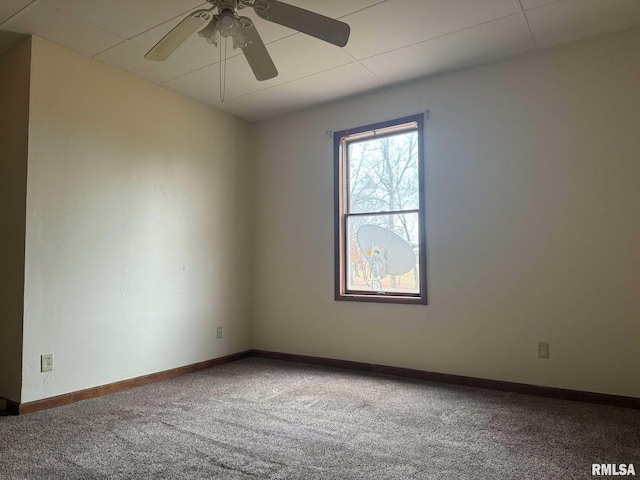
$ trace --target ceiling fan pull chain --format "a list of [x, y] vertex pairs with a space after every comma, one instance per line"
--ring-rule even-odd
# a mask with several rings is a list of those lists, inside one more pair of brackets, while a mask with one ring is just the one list
[[[225, 96], [226, 87], [227, 57], [227, 37], [224, 37], [224, 42], [220, 42], [221, 46], [220, 57], [220, 76], [219, 74], [220, 80], [220, 98], [221, 102], [224, 102]], [[222, 49], [224, 49], [224, 60], [222, 57]]]

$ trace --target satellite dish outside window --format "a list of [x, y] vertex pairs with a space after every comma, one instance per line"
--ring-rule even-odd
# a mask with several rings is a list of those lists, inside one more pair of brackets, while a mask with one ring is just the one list
[[357, 232], [357, 241], [364, 258], [368, 260], [371, 273], [371, 289], [376, 290], [382, 290], [381, 279], [388, 275], [403, 275], [411, 271], [416, 265], [416, 257], [413, 247], [401, 237], [388, 229], [374, 225], [362, 225]]

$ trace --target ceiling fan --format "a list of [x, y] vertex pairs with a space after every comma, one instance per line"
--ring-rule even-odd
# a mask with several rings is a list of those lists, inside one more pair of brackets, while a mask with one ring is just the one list
[[199, 36], [217, 47], [219, 37], [232, 37], [234, 49], [241, 48], [257, 80], [262, 81], [276, 77], [278, 72], [251, 18], [238, 15], [238, 11], [246, 7], [253, 8], [258, 17], [296, 30], [341, 47], [346, 46], [350, 33], [349, 24], [276, 0], [207, 0], [213, 7], [193, 11], [160, 40], [144, 57], [149, 60], [162, 61], [166, 59], [193, 34], [199, 30]]

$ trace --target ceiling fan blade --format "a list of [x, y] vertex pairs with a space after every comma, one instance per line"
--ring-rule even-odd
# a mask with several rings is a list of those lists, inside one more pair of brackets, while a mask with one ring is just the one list
[[256, 13], [260, 18], [291, 28], [333, 44], [342, 47], [346, 46], [350, 33], [350, 28], [348, 24], [277, 0], [256, 0], [253, 6]]
[[247, 17], [239, 17], [245, 34], [247, 42], [246, 46], [242, 47], [243, 52], [257, 80], [262, 81], [276, 77], [278, 72], [261, 38], [252, 21]]
[[212, 13], [208, 10], [198, 10], [193, 12], [179, 23], [151, 49], [144, 56], [147, 60], [162, 61], [166, 59], [193, 34], [201, 28], [206, 22], [212, 18]]

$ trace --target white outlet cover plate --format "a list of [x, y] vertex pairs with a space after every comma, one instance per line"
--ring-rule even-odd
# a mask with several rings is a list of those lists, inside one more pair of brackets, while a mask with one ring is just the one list
[[45, 372], [52, 371], [53, 369], [53, 354], [43, 354], [45, 355], [41, 355], [41, 372]]

